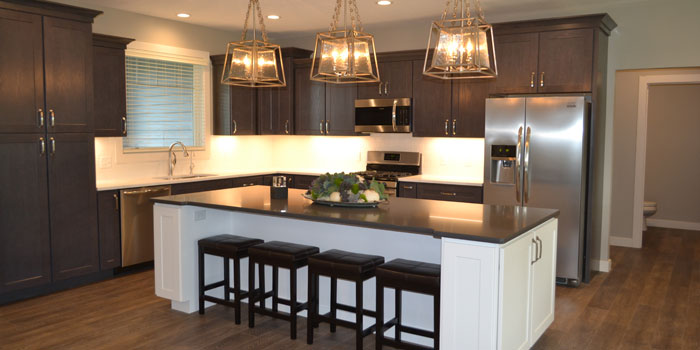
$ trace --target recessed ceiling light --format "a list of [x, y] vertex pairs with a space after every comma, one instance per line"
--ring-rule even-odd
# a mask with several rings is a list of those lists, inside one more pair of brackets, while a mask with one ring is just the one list
[[280, 16], [278, 15], [268, 15], [267, 18], [270, 19], [275, 20], [280, 19]]
[[189, 18], [190, 16], [190, 14], [184, 13], [179, 13], [178, 12], [177, 17], [184, 18]]
[[386, 0], [381, 0], [376, 2], [378, 3], [376, 4], [383, 6], [391, 5], [392, 3], [392, 1]]

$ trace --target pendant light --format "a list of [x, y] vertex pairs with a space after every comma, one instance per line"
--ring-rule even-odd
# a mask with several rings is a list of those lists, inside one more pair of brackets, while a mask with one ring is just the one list
[[[357, 5], [355, 0], [337, 0], [329, 31], [317, 33], [310, 76], [311, 80], [340, 84], [345, 83], [370, 83], [379, 81], [379, 75], [373, 35], [364, 32]], [[337, 29], [341, 10], [343, 10], [343, 29]], [[348, 11], [350, 18], [350, 29], [347, 24]]]
[[[443, 79], [491, 78], [497, 76], [497, 68], [492, 26], [485, 21], [483, 11], [479, 0], [476, 0], [475, 10], [477, 14], [473, 18], [471, 5], [469, 0], [447, 0], [446, 7], [440, 20], [432, 23], [424, 65], [423, 74]], [[448, 19], [451, 3], [453, 4], [452, 19]]]
[[[284, 87], [286, 83], [280, 46], [269, 43], [260, 7], [259, 0], [249, 0], [248, 8], [240, 41], [228, 43], [221, 83], [229, 85], [249, 87]], [[252, 11], [252, 29], [252, 40], [246, 40], [249, 18]], [[260, 25], [262, 40], [257, 39], [256, 14]]]

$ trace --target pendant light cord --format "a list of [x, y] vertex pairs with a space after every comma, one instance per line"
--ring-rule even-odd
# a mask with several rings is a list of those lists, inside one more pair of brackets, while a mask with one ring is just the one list
[[358, 31], [363, 32], [363, 25], [361, 21], [359, 10], [357, 5], [356, 0], [337, 0], [332, 18], [332, 22], [330, 24], [329, 31], [333, 32], [337, 30], [340, 18], [341, 9], [343, 12], [343, 27], [344, 31], [348, 32], [347, 21], [348, 11], [350, 14], [350, 20], [351, 30], [354, 32]]
[[[453, 19], [463, 18], [467, 19], [472, 17], [472, 8], [470, 0], [447, 0], [444, 10], [441, 17], [441, 21], [447, 20], [448, 15], [451, 11]], [[474, 9], [477, 13], [478, 19], [485, 21], [484, 14], [480, 1], [481, 0], [475, 0], [475, 4]], [[449, 10], [452, 6], [452, 11]], [[464, 15], [466, 10], [466, 16]]]
[[[246, 14], [243, 29], [241, 36], [241, 41], [245, 41], [247, 36], [248, 29], [248, 25], [250, 18], [251, 10], [254, 17], [257, 17], [260, 27], [261, 35], [262, 33], [263, 42], [268, 42], [268, 39], [263, 17], [259, 2], [259, 0], [249, 0], [248, 8]], [[253, 18], [252, 22], [253, 26], [253, 40], [257, 39], [256, 38], [256, 20], [257, 19]]]

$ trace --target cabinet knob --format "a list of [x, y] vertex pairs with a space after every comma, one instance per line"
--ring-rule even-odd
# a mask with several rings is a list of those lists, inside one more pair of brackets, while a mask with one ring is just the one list
[[544, 87], [545, 82], [544, 81], [545, 72], [541, 72], [540, 75], [540, 87]]
[[384, 92], [385, 95], [388, 95], [389, 90], [389, 86], [390, 82], [387, 82], [383, 85], [385, 85]]
[[43, 109], [39, 108], [38, 111], [39, 123], [39, 127], [42, 128], [43, 128], [44, 124], [44, 120], [45, 120], [44, 116], [44, 112]]
[[378, 93], [381, 97], [382, 94], [382, 84], [384, 83], [380, 82], [379, 84], [379, 88]]
[[285, 123], [285, 134], [289, 134], [289, 120], [286, 120]]
[[456, 119], [453, 119], [452, 124], [452, 135], [455, 136], [456, 134]]
[[409, 190], [411, 190], [415, 187], [411, 186], [404, 186], [403, 188]]
[[320, 134], [324, 134], [323, 129], [323, 122], [320, 122], [319, 125]]
[[534, 81], [536, 72], [535, 74], [535, 72], [531, 72], [530, 83], [530, 87], [533, 88], [535, 87], [535, 83]]
[[51, 153], [50, 153], [52, 156], [55, 155], [56, 149], [56, 142], [54, 137], [52, 137], [50, 138], [51, 148]]
[[448, 126], [449, 124], [449, 119], [445, 119], [444, 130], [446, 136], [449, 136]]
[[124, 117], [122, 117], [122, 135], [127, 135], [127, 121], [126, 116]]
[[325, 125], [325, 133], [328, 134], [329, 132], [329, 121], [326, 120]]
[[233, 124], [234, 128], [232, 134], [236, 134], [237, 132], [237, 124], [236, 120], [233, 120]]
[[45, 154], [46, 150], [46, 145], [44, 137], [40, 137], [39, 141], [40, 145], [40, 155], [43, 156]]
[[455, 196], [458, 195], [454, 192], [440, 192], [441, 195], [448, 196]]
[[55, 114], [53, 110], [51, 108], [49, 111], [50, 123], [51, 127], [55, 127]]

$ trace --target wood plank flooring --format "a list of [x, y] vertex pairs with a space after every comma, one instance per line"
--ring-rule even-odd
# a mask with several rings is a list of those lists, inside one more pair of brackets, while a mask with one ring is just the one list
[[[170, 310], [169, 302], [154, 295], [153, 271], [146, 271], [71, 290], [0, 307], [0, 349], [168, 349], [179, 350], [202, 349], [270, 350], [323, 349], [354, 349], [354, 333], [341, 327], [336, 334], [329, 333], [327, 325], [322, 325], [315, 333], [315, 344], [309, 347], [305, 341], [305, 318], [300, 319], [297, 340], [290, 340], [288, 323], [262, 316], [256, 316], [256, 328], [248, 329], [244, 313], [243, 325], [235, 326], [233, 310], [220, 306], [209, 307], [205, 316], [184, 314]], [[665, 349], [700, 350], [700, 232], [652, 228], [645, 233], [643, 249], [612, 247], [613, 272], [596, 274], [590, 283], [574, 289], [557, 287], [555, 321], [536, 345], [534, 349]], [[371, 335], [364, 340], [364, 349], [374, 349], [374, 340]]]

